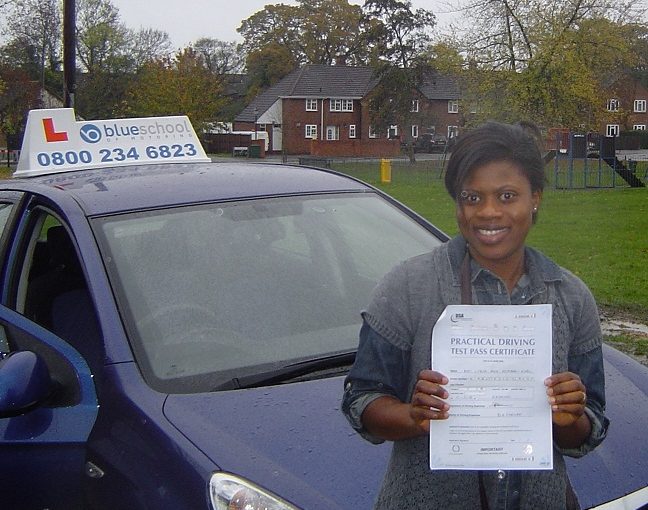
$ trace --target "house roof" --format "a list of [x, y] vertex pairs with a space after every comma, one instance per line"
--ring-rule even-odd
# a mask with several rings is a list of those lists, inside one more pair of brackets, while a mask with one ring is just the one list
[[448, 100], [461, 99], [462, 97], [460, 84], [457, 78], [449, 75], [444, 75], [436, 73], [432, 73], [427, 76], [420, 88], [421, 93], [429, 100]]
[[[280, 97], [311, 98], [328, 98], [332, 97], [349, 98], [363, 98], [376, 84], [373, 70], [368, 67], [335, 66], [312, 64], [301, 67], [292, 72], [276, 84], [254, 98], [250, 104], [236, 117], [235, 121], [246, 122], [254, 122], [255, 118], [268, 110]], [[254, 113], [256, 107], [258, 116]]]
[[[265, 112], [280, 98], [363, 98], [374, 88], [378, 81], [372, 68], [352, 66], [335, 66], [312, 64], [301, 67], [293, 71], [276, 84], [255, 97], [234, 120], [241, 122], [253, 122]], [[421, 93], [428, 99], [448, 100], [461, 98], [459, 83], [454, 77], [433, 73], [428, 76], [421, 88]]]

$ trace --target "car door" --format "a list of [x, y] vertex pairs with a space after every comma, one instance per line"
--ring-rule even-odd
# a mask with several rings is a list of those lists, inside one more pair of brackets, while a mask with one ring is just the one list
[[0, 478], [9, 489], [0, 497], [2, 508], [63, 508], [67, 509], [80, 508], [85, 466], [85, 445], [97, 415], [97, 403], [93, 381], [88, 366], [82, 357], [68, 344], [51, 333], [4, 306], [0, 306], [0, 336], [11, 354], [0, 362], [0, 389], [14, 391], [14, 397], [19, 399], [23, 389], [14, 385], [16, 378], [7, 373], [8, 362], [18, 353], [33, 352], [42, 361], [51, 380], [49, 396], [22, 408], [6, 409], [7, 399], [0, 397]]
[[[38, 273], [45, 272], [46, 263], [41, 263], [42, 232], [59, 226], [51, 214], [39, 213], [39, 221], [34, 221], [29, 228], [21, 227], [27, 214], [24, 200], [16, 192], [0, 192], [0, 263], [3, 269], [2, 277], [3, 303], [8, 306], [0, 306], [0, 463], [0, 480], [12, 490], [3, 492], [0, 503], [3, 508], [80, 508], [85, 467], [85, 445], [97, 415], [97, 400], [93, 379], [87, 362], [70, 344], [53, 333], [53, 328], [29, 319], [36, 316], [27, 296], [34, 295], [33, 302], [48, 293], [48, 286], [44, 285], [36, 292], [32, 288]], [[20, 363], [26, 359], [32, 363]]]

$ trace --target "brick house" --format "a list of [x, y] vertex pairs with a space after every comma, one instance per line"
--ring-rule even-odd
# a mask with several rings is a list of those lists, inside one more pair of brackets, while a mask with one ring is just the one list
[[629, 78], [618, 81], [608, 89], [610, 91], [606, 100], [607, 117], [600, 129], [600, 132], [608, 136], [618, 136], [621, 131], [638, 130], [647, 131], [648, 121], [648, 89], [637, 80]]
[[438, 75], [431, 75], [419, 92], [413, 92], [412, 107], [407, 117], [407, 126], [392, 125], [384, 133], [380, 133], [371, 125], [369, 107], [371, 92], [377, 83], [372, 68], [364, 67], [307, 65], [292, 72], [278, 83], [259, 95], [234, 119], [234, 130], [265, 131], [270, 135], [269, 151], [290, 154], [307, 154], [327, 156], [362, 156], [385, 157], [399, 154], [401, 141], [416, 138], [423, 132], [434, 132], [454, 135], [463, 122], [459, 111], [459, 88], [455, 80]]

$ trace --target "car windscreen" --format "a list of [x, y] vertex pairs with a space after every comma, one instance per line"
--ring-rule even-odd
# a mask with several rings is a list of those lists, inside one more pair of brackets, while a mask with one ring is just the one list
[[149, 385], [161, 391], [178, 393], [210, 391], [227, 383], [290, 364], [353, 352], [357, 346], [361, 312], [378, 280], [397, 262], [429, 250], [441, 242], [433, 233], [376, 193], [342, 193], [344, 194], [297, 196], [187, 206], [108, 217], [99, 220], [105, 261], [137, 360]]

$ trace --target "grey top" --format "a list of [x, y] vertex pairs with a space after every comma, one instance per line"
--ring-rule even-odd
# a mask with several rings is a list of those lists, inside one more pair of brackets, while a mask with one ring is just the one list
[[[592, 434], [580, 448], [571, 450], [555, 450], [553, 471], [524, 471], [516, 478], [502, 472], [484, 471], [484, 483], [491, 510], [502, 507], [511, 499], [507, 493], [510, 479], [515, 479], [517, 506], [522, 509], [561, 509], [565, 507], [566, 479], [562, 454], [581, 457], [596, 446], [605, 438], [608, 422], [604, 415], [605, 404], [600, 325], [597, 308], [592, 295], [582, 281], [535, 250], [527, 247], [525, 253], [526, 274], [510, 295], [501, 279], [471, 261], [472, 302], [476, 304], [530, 304], [549, 303], [553, 305], [553, 372], [574, 371], [580, 375], [589, 393], [586, 412], [592, 423]], [[432, 328], [447, 304], [460, 304], [460, 266], [466, 251], [466, 241], [459, 236], [427, 254], [410, 259], [393, 269], [375, 289], [369, 307], [362, 313], [365, 323], [356, 362], [345, 383], [343, 410], [353, 427], [371, 442], [381, 442], [362, 429], [361, 414], [368, 404], [380, 396], [388, 394], [409, 402], [419, 372], [429, 367]], [[395, 441], [386, 475], [375, 508], [394, 509], [474, 509], [480, 507], [478, 475], [475, 471], [430, 471], [428, 459], [428, 437]]]

